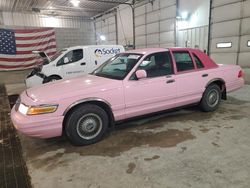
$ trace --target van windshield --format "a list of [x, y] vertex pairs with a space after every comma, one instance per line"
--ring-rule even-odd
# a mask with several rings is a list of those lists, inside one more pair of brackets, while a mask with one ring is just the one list
[[103, 77], [120, 80], [123, 80], [127, 75], [133, 68], [137, 63], [143, 55], [142, 54], [128, 53], [122, 53], [124, 54], [119, 54], [108, 60], [102, 65], [93, 72], [92, 74], [98, 76]]

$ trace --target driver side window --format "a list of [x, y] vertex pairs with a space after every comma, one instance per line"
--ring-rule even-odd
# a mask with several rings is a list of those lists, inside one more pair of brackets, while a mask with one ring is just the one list
[[[83, 49], [75, 49], [77, 50], [73, 50], [69, 52], [65, 55], [58, 61], [57, 66], [62, 65], [63, 65], [76, 62], [82, 59], [83, 59]], [[69, 62], [65, 63], [65, 59], [69, 60], [67, 61]]]
[[169, 52], [162, 52], [158, 53], [152, 54], [145, 58], [143, 62], [139, 65], [138, 70], [144, 69], [147, 73], [147, 77], [149, 78], [158, 77], [162, 76], [169, 75], [173, 74], [172, 63], [171, 58]]

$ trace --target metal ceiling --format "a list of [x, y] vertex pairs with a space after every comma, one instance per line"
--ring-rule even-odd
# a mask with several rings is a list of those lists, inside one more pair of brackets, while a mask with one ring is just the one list
[[15, 0], [0, 0], [0, 9], [1, 11], [24, 12], [35, 12], [48, 15], [61, 16], [81, 16], [89, 18], [93, 17], [121, 4], [125, 3], [129, 0], [79, 0], [80, 2], [78, 7], [74, 7], [70, 1], [71, 0]]

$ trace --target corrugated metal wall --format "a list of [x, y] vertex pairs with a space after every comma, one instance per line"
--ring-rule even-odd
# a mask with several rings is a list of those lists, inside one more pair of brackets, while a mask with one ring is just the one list
[[208, 47], [208, 26], [201, 26], [203, 27], [199, 27], [184, 29], [178, 30], [177, 35], [178, 33], [178, 46], [183, 47], [199, 48], [199, 49], [203, 51], [207, 51]]
[[[97, 19], [96, 19], [95, 23], [96, 35], [96, 40], [97, 44], [116, 44], [117, 42], [117, 32], [118, 32], [116, 28], [117, 27], [116, 18], [116, 13], [112, 13], [101, 17]], [[102, 35], [106, 37], [106, 40], [101, 42], [100, 37]]]
[[7, 12], [2, 12], [3, 25], [10, 26], [16, 26], [35, 27], [54, 27], [73, 28], [87, 28], [91, 26], [93, 24], [92, 21], [81, 19], [83, 18], [77, 17], [54, 17], [36, 14], [19, 13]]
[[[211, 18], [212, 16], [211, 25], [211, 35], [210, 40], [211, 44], [210, 48], [211, 56], [217, 63], [230, 64], [238, 64], [245, 69], [246, 75], [246, 80], [250, 81], [250, 23], [250, 0], [212, 0], [212, 7]], [[219, 47], [221, 46], [227, 46], [225, 47]]]
[[94, 45], [95, 43], [95, 39], [94, 32], [93, 28], [88, 31], [86, 29], [78, 28], [55, 28], [55, 33], [57, 45], [57, 49], [68, 48], [66, 47], [75, 46], [90, 45]]
[[[176, 0], [156, 0], [151, 3], [147, 3], [143, 5], [135, 7], [135, 44], [136, 48], [155, 47], [168, 47], [176, 45], [175, 35], [176, 11]], [[124, 31], [130, 28], [131, 32], [133, 26], [132, 19], [128, 19], [129, 16], [132, 16], [131, 9], [128, 5], [126, 10], [127, 16], [122, 17], [118, 16], [117, 19], [118, 26], [116, 28], [116, 13], [112, 13], [104, 16], [96, 20], [97, 43], [115, 44], [117, 40], [117, 36], [119, 38], [118, 43], [123, 44], [125, 39], [127, 44], [132, 44], [132, 36], [126, 34]], [[106, 43], [99, 40], [99, 35], [106, 35]], [[123, 31], [126, 36], [126, 40], [122, 34]], [[126, 27], [124, 30], [124, 24], [120, 23], [126, 23]]]
[[90, 20], [85, 20], [79, 17], [50, 17], [42, 15], [35, 14], [17, 13], [5, 12], [0, 13], [0, 20], [1, 22], [0, 27], [5, 28], [22, 28], [45, 27], [51, 27], [55, 28], [56, 40], [58, 50], [64, 48], [71, 46], [82, 45], [88, 45], [95, 44], [94, 26], [94, 22]]
[[175, 36], [176, 11], [176, 0], [156, 0], [152, 3], [148, 3], [135, 9], [135, 24], [136, 48], [153, 47], [168, 47], [176, 45]]

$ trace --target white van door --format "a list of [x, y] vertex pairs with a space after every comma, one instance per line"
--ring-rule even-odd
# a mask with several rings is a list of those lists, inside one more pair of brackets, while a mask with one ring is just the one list
[[94, 46], [87, 49], [89, 50], [88, 54], [90, 54], [90, 59], [91, 59], [88, 65], [89, 69], [92, 72], [94, 70], [106, 61], [114, 56], [119, 53], [124, 51], [124, 48], [119, 46]]
[[68, 78], [77, 76], [82, 75], [87, 73], [87, 64], [86, 59], [84, 56], [84, 50], [81, 48], [77, 49], [75, 49], [68, 52], [57, 62], [57, 66], [62, 66], [63, 72], [63, 78]]

